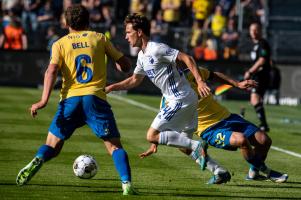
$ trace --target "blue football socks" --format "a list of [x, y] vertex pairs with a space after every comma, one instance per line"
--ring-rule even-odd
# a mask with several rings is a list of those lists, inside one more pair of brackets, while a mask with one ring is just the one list
[[43, 159], [44, 163], [45, 162], [49, 160], [54, 157], [55, 153], [55, 149], [49, 146], [44, 144], [44, 145], [41, 146], [35, 156], [39, 158]]
[[114, 163], [115, 166], [119, 174], [120, 178], [122, 182], [130, 182], [131, 180], [131, 171], [129, 163], [128, 156], [125, 150], [121, 148], [114, 151], [113, 150], [112, 156]]

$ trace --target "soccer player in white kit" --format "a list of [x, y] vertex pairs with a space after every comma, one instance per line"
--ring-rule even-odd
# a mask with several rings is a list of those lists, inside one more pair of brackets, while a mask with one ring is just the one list
[[189, 134], [195, 131], [197, 126], [197, 109], [198, 99], [197, 95], [193, 90], [183, 74], [181, 74], [177, 68], [177, 63], [182, 62], [187, 66], [192, 73], [197, 83], [200, 96], [204, 97], [210, 94], [210, 89], [202, 79], [195, 62], [191, 56], [172, 48], [165, 44], [153, 42], [149, 40], [150, 32], [150, 22], [145, 16], [134, 13], [127, 16], [124, 23], [125, 25], [126, 38], [132, 47], [138, 47], [141, 49], [138, 55], [136, 67], [132, 76], [120, 82], [110, 85], [106, 87], [106, 92], [121, 90], [127, 90], [138, 86], [146, 75], [161, 91], [163, 95], [169, 103], [166, 107], [160, 110], [147, 132], [147, 140], [153, 145], [157, 146], [158, 144], [171, 146], [179, 148], [192, 149], [191, 157], [196, 160], [205, 155], [202, 145], [200, 141], [191, 140], [185, 133]]

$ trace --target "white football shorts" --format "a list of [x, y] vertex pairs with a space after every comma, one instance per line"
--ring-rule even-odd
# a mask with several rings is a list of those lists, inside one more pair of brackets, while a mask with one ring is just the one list
[[197, 109], [198, 101], [197, 97], [194, 93], [187, 98], [184, 99], [186, 100], [169, 101], [167, 106], [161, 109], [153, 121], [151, 125], [151, 127], [161, 132], [163, 131], [170, 130], [179, 132], [183, 132], [187, 131], [196, 130], [198, 121], [197, 117], [198, 117]]

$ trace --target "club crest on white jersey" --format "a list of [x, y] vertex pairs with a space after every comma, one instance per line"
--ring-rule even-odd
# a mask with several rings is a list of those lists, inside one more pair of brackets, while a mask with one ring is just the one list
[[153, 83], [160, 89], [162, 93], [167, 99], [172, 100], [178, 100], [183, 99], [187, 97], [192, 93], [194, 93], [185, 77], [180, 74], [177, 68], [176, 61], [177, 56], [179, 52], [178, 50], [171, 48], [166, 44], [149, 41], [144, 51], [141, 50], [138, 55], [137, 63], [136, 67], [134, 71], [135, 74], [142, 74], [148, 76]]

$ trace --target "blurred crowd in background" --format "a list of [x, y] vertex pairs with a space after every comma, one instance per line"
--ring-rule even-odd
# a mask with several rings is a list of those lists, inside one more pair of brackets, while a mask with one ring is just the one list
[[[75, 3], [80, 3], [88, 9], [90, 13], [90, 23], [91, 29], [103, 32], [108, 38], [121, 40], [124, 36], [122, 27], [125, 16], [130, 13], [140, 13], [147, 16], [151, 19], [151, 36], [154, 41], [169, 43], [177, 43], [176, 39], [177, 31], [184, 29], [187, 35], [181, 36], [186, 38], [185, 43], [180, 45], [187, 47], [193, 56], [198, 60], [237, 59], [239, 54], [238, 47], [240, 33], [237, 28], [238, 16], [238, 5], [243, 8], [244, 24], [241, 26], [246, 30], [251, 22], [256, 21], [263, 23], [265, 22], [264, 4], [266, 0], [1, 0], [1, 12], [0, 16], [1, 28], [0, 45], [1, 49], [20, 50], [32, 49], [41, 50], [45, 49], [49, 50], [53, 42], [68, 32], [64, 25], [63, 13], [66, 8]], [[130, 49], [130, 53], [133, 57], [138, 52], [134, 49]]]

